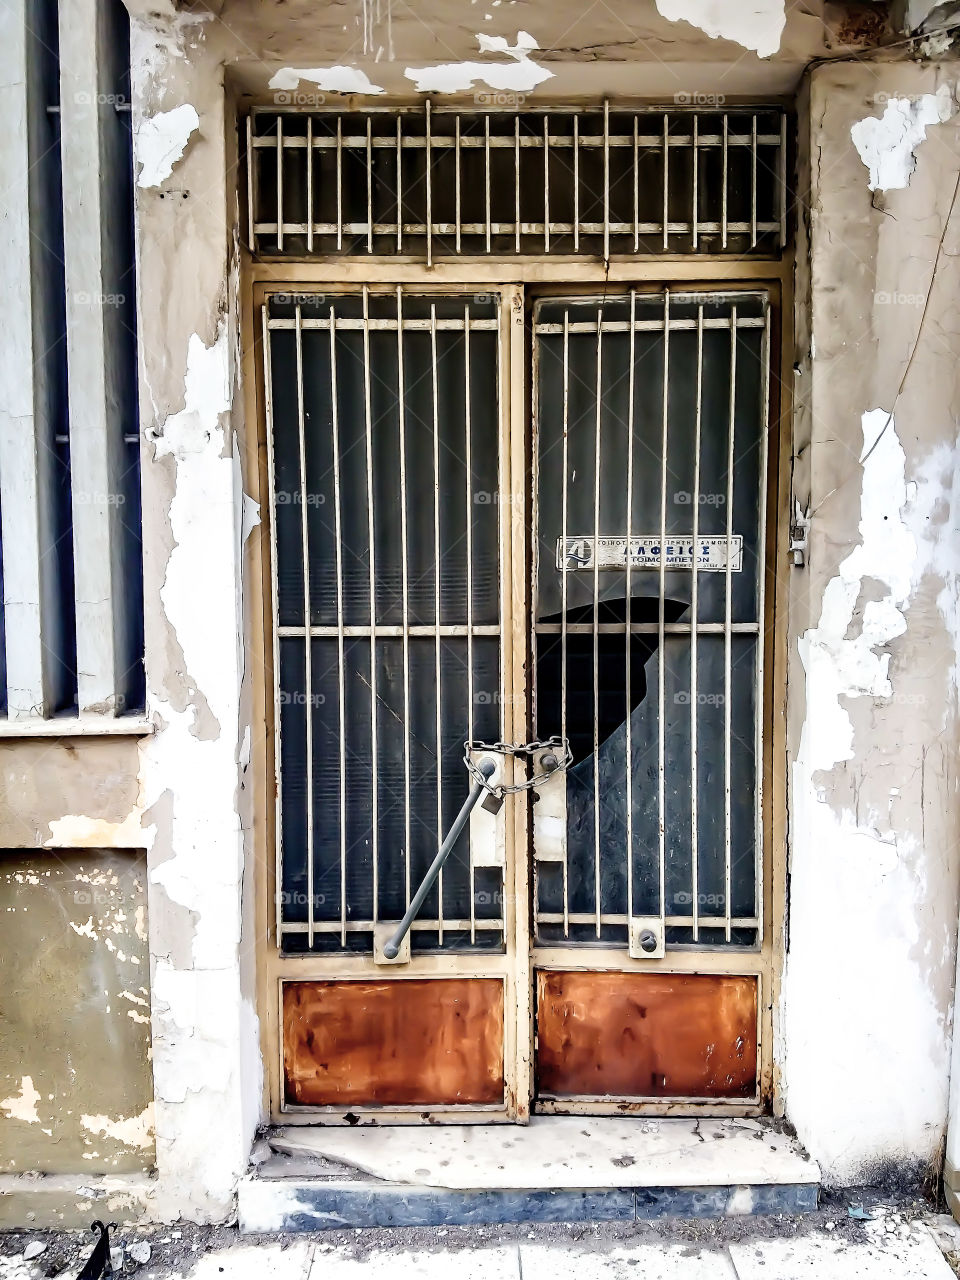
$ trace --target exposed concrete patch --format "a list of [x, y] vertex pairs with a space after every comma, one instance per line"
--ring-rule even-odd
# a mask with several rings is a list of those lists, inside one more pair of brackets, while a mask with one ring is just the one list
[[384, 92], [383, 87], [372, 83], [366, 73], [357, 68], [341, 65], [327, 67], [303, 68], [285, 67], [276, 72], [269, 81], [269, 88], [276, 91], [293, 91], [297, 89], [301, 81], [309, 81], [322, 91], [331, 93], [377, 95]]
[[738, 0], [734, 5], [727, 0], [656, 0], [657, 9], [662, 16], [672, 21], [685, 21], [699, 28], [712, 38], [722, 38], [732, 40], [755, 52], [761, 57], [769, 57], [779, 50], [786, 17], [784, 0]]
[[141, 812], [135, 808], [122, 822], [114, 822], [82, 815], [69, 814], [50, 822], [50, 836], [44, 843], [47, 848], [141, 848], [150, 843], [151, 836], [141, 828]]
[[[844, 559], [824, 592], [819, 626], [800, 637], [799, 647], [808, 682], [808, 708], [812, 691], [816, 701], [805, 727], [800, 756], [811, 775], [853, 757], [853, 725], [840, 697], [891, 697], [892, 690], [888, 676], [889, 654], [878, 651], [907, 628], [903, 610], [910, 592], [917, 545], [901, 514], [907, 499], [904, 471], [905, 459], [892, 416], [880, 408], [862, 415], [864, 445], [860, 529], [861, 543]], [[861, 631], [852, 637], [848, 633], [865, 577], [886, 584], [887, 590], [882, 599], [869, 600], [863, 607]]]
[[192, 104], [183, 104], [175, 108], [141, 119], [137, 125], [135, 133], [135, 158], [141, 166], [137, 181], [140, 188], [159, 187], [170, 175], [177, 162], [182, 158], [190, 138], [199, 127], [199, 116]]
[[37, 1103], [42, 1099], [40, 1094], [34, 1087], [31, 1075], [26, 1075], [22, 1077], [20, 1094], [9, 1097], [0, 1101], [0, 1109], [5, 1110], [9, 1119], [15, 1119], [28, 1123], [39, 1123], [40, 1119], [37, 1109]]
[[106, 1115], [81, 1115], [80, 1122], [84, 1129], [95, 1135], [104, 1135], [131, 1147], [150, 1149], [153, 1145], [153, 1106], [151, 1102], [139, 1115], [123, 1118], [115, 1119]]
[[478, 32], [477, 39], [481, 53], [499, 53], [506, 56], [507, 61], [496, 63], [473, 61], [439, 64], [428, 67], [407, 67], [403, 74], [415, 83], [416, 90], [423, 93], [455, 93], [469, 90], [479, 83], [496, 91], [516, 93], [528, 93], [555, 74], [532, 60], [531, 53], [539, 48], [536, 40], [526, 31], [519, 31], [513, 47], [503, 36], [490, 37]]
[[957, 109], [955, 98], [947, 85], [941, 85], [935, 93], [922, 94], [914, 98], [893, 97], [888, 100], [882, 117], [868, 116], [853, 124], [850, 130], [852, 140], [863, 163], [869, 171], [868, 189], [885, 191], [906, 188], [916, 166], [916, 149], [925, 138], [927, 126], [943, 123], [950, 119]]

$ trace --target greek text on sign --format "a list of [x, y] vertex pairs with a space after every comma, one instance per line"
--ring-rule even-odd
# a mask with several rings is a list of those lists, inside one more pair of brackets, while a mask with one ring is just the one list
[[[663, 543], [663, 562], [666, 570], [694, 570], [712, 572], [725, 572], [729, 566], [731, 572], [740, 572], [742, 568], [742, 536], [700, 536], [695, 540], [691, 535], [667, 536]], [[627, 567], [628, 540], [623, 537], [574, 536], [557, 540], [557, 570], [568, 571], [623, 569]], [[661, 562], [661, 541], [659, 535], [640, 535], [629, 538], [629, 559], [631, 569], [659, 570]]]

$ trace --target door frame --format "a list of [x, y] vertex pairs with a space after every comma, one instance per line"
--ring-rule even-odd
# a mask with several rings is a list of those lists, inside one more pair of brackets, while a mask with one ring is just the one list
[[[426, 265], [410, 258], [258, 261], [242, 253], [240, 299], [243, 384], [243, 490], [260, 505], [261, 522], [242, 548], [246, 625], [250, 639], [251, 774], [256, 984], [263, 1072], [263, 1113], [274, 1124], [355, 1123], [359, 1115], [387, 1124], [526, 1122], [532, 1110], [535, 1030], [533, 1000], [534, 969], [607, 969], [669, 973], [746, 973], [758, 975], [759, 1089], [755, 1100], [545, 1101], [534, 1108], [539, 1113], [753, 1115], [779, 1105], [774, 1040], [784, 945], [786, 890], [786, 607], [789, 585], [790, 352], [793, 326], [792, 259], [732, 261], [728, 258], [670, 256], [602, 262], [568, 258], [462, 259]], [[261, 309], [267, 293], [403, 288], [419, 293], [486, 292], [502, 296], [501, 371], [502, 489], [510, 499], [501, 503], [503, 688], [512, 692], [504, 708], [505, 739], [523, 737], [529, 700], [525, 673], [530, 649], [530, 535], [526, 518], [531, 495], [530, 346], [525, 295], [529, 292], [586, 292], [633, 285], [705, 289], [768, 289], [771, 309], [769, 445], [767, 504], [762, 792], [763, 833], [763, 942], [757, 952], [673, 950], [662, 960], [631, 959], [623, 950], [532, 947], [530, 893], [532, 858], [529, 804], [511, 801], [504, 884], [507, 945], [503, 954], [422, 956], [389, 977], [500, 976], [504, 983], [504, 1107], [292, 1108], [282, 1102], [281, 986], [284, 980], [385, 978], [367, 955], [280, 956], [274, 905], [277, 867], [272, 591]]]

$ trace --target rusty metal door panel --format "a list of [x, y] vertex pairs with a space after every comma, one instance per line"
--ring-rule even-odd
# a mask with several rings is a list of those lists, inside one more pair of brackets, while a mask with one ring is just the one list
[[493, 977], [380, 981], [308, 981], [283, 984], [283, 1053], [285, 1100], [291, 1106], [402, 1105], [502, 1105], [504, 1097], [503, 1023], [504, 994], [502, 981]]
[[539, 971], [537, 977], [537, 1097], [692, 1098], [753, 1098], [757, 1089], [757, 1014], [758, 984], [756, 976], [622, 972], [573, 972]]

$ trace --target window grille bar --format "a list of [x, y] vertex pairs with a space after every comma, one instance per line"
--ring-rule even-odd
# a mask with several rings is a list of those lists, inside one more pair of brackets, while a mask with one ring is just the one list
[[751, 166], [751, 248], [755, 247], [757, 243], [758, 224], [757, 205], [757, 126], [756, 117], [752, 119], [751, 136], [751, 148], [750, 152]]
[[[631, 673], [631, 649], [634, 633], [630, 624], [632, 616], [632, 559], [627, 555], [625, 579], [625, 620], [624, 624], [625, 660], [625, 720], [626, 726], [625, 753], [626, 833], [627, 863], [627, 908], [628, 922], [632, 926], [633, 912], [633, 871], [634, 851], [633, 828], [633, 768], [632, 743], [633, 739]], [[626, 545], [631, 546], [632, 532], [634, 451], [634, 429], [636, 318], [636, 291], [630, 290], [630, 321], [627, 435], [626, 525]]]
[[[307, 488], [306, 442], [301, 315], [301, 306], [296, 304], [296, 391], [301, 501], [301, 540], [303, 587], [303, 605], [305, 625], [309, 625], [311, 619], [310, 566]], [[305, 729], [307, 786], [306, 797], [307, 830], [306, 853], [308, 928], [308, 942], [312, 948], [315, 904], [314, 882], [313, 716], [312, 645], [309, 639], [304, 646], [305, 668]]]
[[411, 817], [410, 720], [409, 591], [406, 459], [406, 426], [403, 327], [402, 319], [403, 291], [399, 285], [396, 291], [398, 324], [397, 328], [399, 447], [401, 542], [403, 705], [404, 833], [404, 857], [405, 903], [409, 906], [411, 895]]
[[[410, 926], [410, 932], [424, 932], [439, 933], [440, 920], [436, 918], [421, 916], [415, 917]], [[502, 933], [505, 927], [505, 923], [502, 917], [486, 917], [475, 921], [475, 932], [493, 932]], [[352, 919], [347, 921], [346, 932], [351, 934], [372, 932], [377, 922], [371, 919]], [[447, 918], [443, 925], [447, 933], [465, 933], [471, 929], [471, 921], [466, 918]], [[314, 934], [321, 935], [339, 934], [342, 930], [339, 921], [316, 920], [313, 927]], [[307, 932], [307, 926], [303, 922], [285, 921], [279, 927], [280, 935], [300, 935]]]
[[[622, 634], [626, 631], [634, 635], [660, 635], [660, 628], [657, 622], [648, 623], [634, 622], [628, 625], [620, 622], [599, 622], [598, 627], [599, 634]], [[682, 622], [674, 623], [665, 622], [663, 629], [665, 635], [688, 636], [695, 630], [698, 635], [723, 634], [725, 627], [723, 622], [700, 622], [695, 628], [689, 623]], [[560, 634], [562, 630], [566, 635], [593, 634], [593, 623], [559, 623], [539, 622], [535, 625], [537, 634]], [[732, 634], [757, 635], [761, 630], [761, 625], [755, 622], [732, 622], [731, 627]], [[321, 629], [314, 629], [314, 634], [319, 634]]]
[[[282, 254], [284, 247], [284, 209], [283, 205], [284, 183], [283, 160], [284, 143], [283, 132], [283, 117], [278, 117], [276, 144], [276, 220], [278, 251]], [[338, 209], [338, 220], [340, 215]]]
[[[426, 146], [425, 176], [426, 198], [426, 258], [428, 267], [432, 266], [432, 230], [433, 226], [432, 211], [432, 160], [431, 117], [431, 102], [427, 100], [425, 106], [426, 134], [425, 138]], [[398, 221], [400, 216], [398, 211]]]
[[[275, 865], [275, 882], [277, 886], [283, 884], [282, 875], [281, 850], [283, 843], [283, 811], [281, 777], [281, 740], [282, 726], [280, 693], [280, 627], [273, 626], [274, 730], [274, 776], [276, 797], [275, 810], [276, 834]], [[270, 336], [267, 321], [267, 308], [262, 309], [262, 350], [269, 492], [271, 496], [276, 492], [276, 475], [274, 433], [273, 389]], [[276, 518], [272, 510], [269, 522], [270, 542], [270, 564], [272, 600], [278, 600], [278, 556]], [[274, 919], [278, 933], [282, 923], [281, 898], [278, 892], [275, 896]]]
[[[437, 793], [437, 831], [441, 837], [445, 830], [443, 815], [442, 673], [441, 666], [441, 550], [440, 527], [440, 448], [437, 335], [436, 318], [436, 304], [431, 302], [431, 369], [434, 490], [434, 554], [435, 694], [436, 785]], [[439, 943], [443, 944], [443, 866], [437, 876]]]
[[573, 179], [574, 213], [573, 228], [575, 253], [580, 251], [580, 202], [579, 198], [580, 192], [579, 169], [579, 118], [575, 115], [573, 125]]
[[457, 255], [461, 252], [461, 122], [458, 114], [455, 124], [456, 133], [455, 138], [455, 220], [455, 246]]
[[[601, 925], [606, 926], [626, 926], [630, 922], [627, 913], [604, 912], [601, 916]], [[719, 932], [725, 930], [725, 917], [721, 915], [701, 915], [701, 925], [703, 929], [711, 928]], [[571, 925], [593, 926], [595, 921], [594, 912], [569, 912], [569, 921]], [[681, 915], [663, 915], [662, 920], [666, 927], [690, 927], [690, 917]], [[759, 918], [752, 916], [733, 917], [731, 923], [733, 928], [759, 928]], [[542, 924], [561, 924], [564, 918], [561, 912], [537, 912], [537, 923]]]
[[550, 144], [549, 131], [549, 118], [544, 116], [543, 128], [544, 132], [544, 141], [543, 145], [544, 155], [544, 223], [543, 227], [544, 239], [544, 253], [550, 253], [550, 202], [549, 179], [549, 148]]
[[663, 251], [667, 251], [669, 247], [669, 150], [670, 146], [669, 117], [664, 114], [663, 123], [662, 156], [663, 178], [662, 205]]
[[[770, 332], [770, 309], [768, 304], [765, 309], [766, 324], [762, 352], [762, 431], [761, 442], [758, 551], [758, 618], [765, 618], [765, 589], [768, 465], [770, 421], [770, 373], [771, 355]], [[757, 780], [755, 803], [755, 914], [762, 920], [763, 850], [763, 776], [764, 772], [763, 741], [763, 717], [761, 713], [764, 697], [765, 636], [761, 630], [756, 650], [755, 719], [754, 755]]]
[[666, 665], [665, 642], [665, 582], [666, 564], [665, 555], [667, 496], [669, 423], [669, 382], [670, 292], [666, 289], [664, 296], [663, 380], [662, 393], [660, 504], [660, 544], [658, 598], [658, 704], [657, 727], [658, 741], [657, 778], [659, 912], [662, 918], [665, 913], [666, 858], [665, 791], [665, 669]]
[[342, 251], [343, 243], [343, 204], [342, 181], [343, 174], [342, 155], [343, 142], [342, 137], [342, 122], [339, 118], [337, 122], [336, 183], [336, 199], [337, 217], [336, 230], [338, 251]]
[[363, 306], [363, 353], [364, 423], [369, 555], [370, 677], [371, 744], [371, 776], [372, 912], [375, 923], [379, 917], [379, 837], [378, 714], [376, 642], [378, 633], [376, 599], [376, 560], [373, 443], [369, 309], [369, 289], [364, 285], [362, 298]]
[[728, 170], [729, 150], [728, 117], [725, 113], [723, 117], [722, 140], [722, 181], [721, 204], [721, 248], [726, 251], [728, 240], [728, 189], [729, 175]]
[[638, 121], [635, 117], [633, 131], [633, 191], [634, 213], [634, 253], [639, 253], [640, 223], [640, 217], [639, 213], [640, 205], [639, 158], [639, 144]]
[[340, 857], [340, 907], [342, 932], [341, 943], [346, 945], [347, 885], [346, 769], [346, 723], [343, 567], [343, 538], [341, 504], [341, 477], [335, 310], [331, 304], [330, 313], [329, 342], [331, 386], [331, 409], [336, 553], [337, 646], [338, 662], [339, 781]]
[[[369, 332], [396, 332], [399, 328], [406, 332], [430, 332], [431, 325], [429, 319], [415, 318], [392, 319], [388, 318], [370, 318], [366, 319], [340, 316], [335, 320], [338, 332], [360, 331]], [[473, 330], [497, 332], [498, 322], [493, 320], [470, 318], [466, 321], [453, 318], [437, 318], [436, 325], [438, 331], [463, 331], [468, 323]], [[303, 331], [328, 329], [330, 324], [329, 318], [307, 317], [301, 321]], [[283, 317], [270, 317], [269, 330], [292, 329], [296, 327], [295, 319]], [[729, 328], [725, 323], [716, 327]]]
[[604, 100], [603, 149], [603, 200], [604, 218], [603, 241], [603, 261], [608, 263], [610, 255], [610, 141], [609, 118], [609, 100]]
[[[394, 220], [373, 222], [373, 236], [392, 236], [402, 233], [413, 238], [426, 236], [428, 228], [426, 222], [405, 222], [400, 225]], [[316, 236], [346, 233], [352, 235], [366, 235], [368, 224], [366, 220], [359, 222], [315, 222], [312, 229]], [[636, 229], [633, 221], [611, 221], [609, 225], [610, 234], [622, 237], [632, 236], [635, 230], [644, 235], [660, 234], [662, 223], [641, 221]], [[491, 235], [514, 238], [517, 229], [514, 221], [490, 221], [489, 228]], [[546, 233], [543, 220], [523, 220], [520, 226], [521, 236], [540, 237]], [[484, 236], [488, 229], [487, 222], [461, 222], [462, 235]], [[431, 229], [434, 236], [447, 237], [456, 234], [457, 222], [434, 222]], [[668, 228], [670, 235], [683, 235], [691, 232], [693, 224], [689, 220], [678, 219], [669, 221]], [[551, 220], [550, 233], [557, 236], [573, 233], [578, 228], [576, 223]], [[578, 230], [585, 235], [602, 236], [604, 222], [582, 220]], [[719, 234], [723, 228], [721, 221], [701, 219], [698, 223], [699, 234]], [[748, 235], [754, 226], [753, 221], [729, 221], [728, 229], [731, 234]], [[305, 221], [287, 221], [284, 228], [287, 235], [307, 235], [309, 228]], [[276, 234], [276, 221], [257, 221], [253, 227], [257, 235]], [[780, 231], [781, 222], [773, 220], [757, 220], [757, 232], [775, 233]]]
[[698, 246], [698, 234], [699, 230], [698, 217], [698, 197], [699, 157], [698, 128], [699, 120], [698, 116], [694, 115], [692, 124], [693, 132], [692, 198], [691, 205], [692, 242], [694, 251]]
[[488, 255], [491, 251], [491, 156], [490, 117], [486, 116], [484, 120], [485, 131], [484, 135], [485, 147], [484, 153], [485, 171], [485, 213], [486, 251]]
[[[490, 134], [490, 150], [514, 150], [515, 144], [512, 117], [508, 134]], [[718, 133], [703, 133], [698, 130], [698, 146], [702, 149], [723, 149], [723, 127]], [[662, 132], [636, 135], [640, 148], [663, 152]], [[586, 150], [604, 148], [603, 130], [594, 135], [584, 133], [578, 129], [579, 147]], [[622, 134], [610, 133], [609, 144], [612, 150], [632, 149], [635, 135], [631, 131]], [[729, 133], [729, 145], [749, 150], [753, 145], [752, 124], [750, 131], [743, 134]], [[693, 149], [693, 136], [670, 133], [669, 150]], [[455, 136], [435, 135], [432, 142], [433, 151], [456, 150]], [[343, 148], [361, 150], [366, 147], [366, 133], [342, 136]], [[550, 139], [551, 146], [563, 150], [575, 150], [573, 137], [551, 132]], [[391, 136], [370, 134], [372, 150], [392, 150], [396, 144]], [[779, 126], [776, 133], [757, 133], [756, 146], [778, 147], [781, 140]], [[276, 150], [276, 138], [269, 135], [254, 135], [252, 144], [255, 150]], [[285, 151], [305, 150], [307, 145], [305, 137], [285, 134], [283, 145]], [[462, 150], [486, 149], [484, 136], [461, 135]], [[405, 135], [402, 144], [404, 150], [425, 150], [425, 138], [415, 135]], [[331, 150], [336, 148], [336, 139], [317, 134], [312, 143], [314, 150]], [[539, 134], [521, 134], [521, 149], [540, 149], [542, 145]], [[274, 112], [273, 117], [291, 118], [292, 113]], [[434, 104], [431, 109], [434, 119], [441, 113]], [[666, 119], [682, 117], [679, 110]], [[371, 112], [371, 130], [376, 112]], [[692, 119], [698, 114], [691, 111], [688, 116]]]
[[[448, 624], [435, 627], [429, 624], [411, 624], [407, 627], [406, 632], [411, 638], [423, 637], [432, 638], [436, 632], [443, 638], [460, 638], [469, 635], [499, 637], [501, 633], [498, 624], [476, 624], [471, 631], [465, 624]], [[363, 624], [344, 624], [343, 631], [346, 638], [370, 637], [372, 633], [375, 638], [402, 638], [405, 629], [400, 624], [381, 624], [374, 626]], [[308, 630], [313, 637], [337, 638], [340, 628], [335, 625], [313, 625]], [[296, 625], [283, 625], [278, 629], [281, 637], [299, 637], [305, 634], [306, 628]]]
[[[598, 940], [601, 933], [601, 801], [599, 751], [600, 744], [599, 731], [600, 684], [599, 671], [599, 635], [598, 630], [600, 597], [599, 578], [599, 556], [594, 556], [593, 573], [593, 722], [594, 860], [596, 932]], [[600, 514], [601, 472], [602, 450], [601, 446], [602, 404], [602, 307], [597, 315], [595, 410], [594, 534], [598, 544], [601, 535]]]
[[780, 212], [780, 228], [779, 243], [781, 250], [787, 246], [787, 123], [785, 115], [781, 115], [781, 133], [777, 159], [778, 187], [780, 194], [779, 208]]
[[[699, 621], [699, 565], [694, 561], [691, 577], [690, 688], [690, 724], [691, 746], [690, 782], [691, 860], [693, 932], [694, 942], [699, 938], [698, 744], [698, 636], [697, 625]], [[699, 536], [700, 462], [702, 414], [703, 368], [703, 305], [699, 303], [697, 317], [697, 350], [696, 399], [694, 433], [694, 474], [692, 498], [693, 542], [697, 546]]]
[[730, 941], [731, 931], [730, 916], [732, 865], [732, 782], [731, 773], [732, 728], [731, 721], [732, 699], [732, 553], [736, 409], [737, 353], [736, 303], [731, 310], [727, 474], [726, 497], [726, 533], [727, 545], [724, 600], [724, 701], [723, 705], [724, 759], [724, 896], [726, 919], [726, 939]]
[[402, 136], [402, 115], [398, 114], [396, 122], [396, 198], [397, 206], [396, 243], [397, 254], [401, 253], [403, 248], [403, 195], [402, 162], [403, 141]]
[[[561, 531], [565, 546], [568, 528], [569, 432], [569, 313], [565, 310], [563, 325], [563, 390], [562, 413], [562, 467], [563, 473]], [[568, 606], [568, 575], [564, 572], [561, 577], [561, 622], [558, 627], [561, 635], [561, 733], [563, 740], [567, 739], [568, 635], [567, 610]], [[566, 857], [562, 864], [563, 886], [563, 914], [564, 936], [569, 937], [569, 870]]]
[[514, 123], [515, 134], [515, 250], [518, 255], [521, 251], [521, 213], [520, 204], [521, 186], [520, 163], [520, 120], [517, 116]]
[[[312, 254], [314, 247], [314, 224], [313, 191], [314, 180], [313, 176], [314, 164], [313, 129], [313, 119], [308, 116], [307, 125], [307, 159], [306, 182], [307, 208], [307, 252]], [[338, 242], [338, 247], [342, 247], [342, 240]]]
[[369, 116], [367, 120], [366, 171], [367, 201], [367, 252], [373, 254], [373, 236], [374, 232], [373, 209], [373, 160], [372, 137], [372, 121]]
[[[635, 332], [661, 332], [668, 326], [672, 332], [682, 331], [695, 332], [699, 329], [697, 319], [673, 317], [667, 323], [661, 318], [636, 321]], [[721, 330], [728, 334], [732, 321], [721, 317], [704, 317], [703, 330]], [[629, 320], [604, 320], [601, 326], [605, 333], [630, 333]], [[571, 334], [588, 334], [597, 332], [597, 321], [574, 321], [568, 326]], [[764, 321], [761, 317], [744, 316], [737, 320], [736, 327], [746, 329], [764, 329]], [[564, 326], [560, 323], [540, 323], [535, 326], [536, 334], [560, 334]]]
[[[474, 618], [473, 595], [473, 508], [471, 374], [471, 336], [472, 320], [468, 302], [464, 308], [464, 423], [465, 501], [467, 651], [468, 741], [474, 741]], [[476, 941], [476, 901], [474, 861], [471, 855], [469, 863], [470, 901], [470, 926], [471, 944]]]

